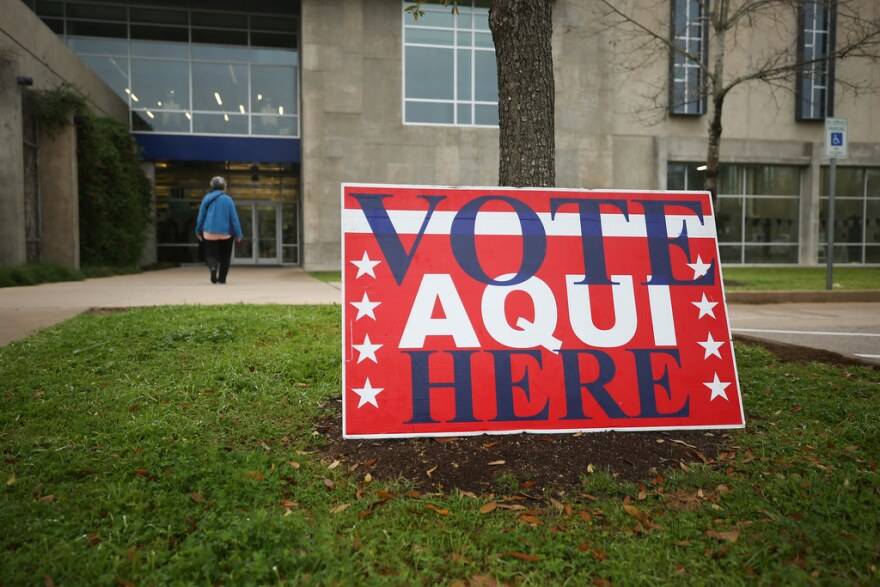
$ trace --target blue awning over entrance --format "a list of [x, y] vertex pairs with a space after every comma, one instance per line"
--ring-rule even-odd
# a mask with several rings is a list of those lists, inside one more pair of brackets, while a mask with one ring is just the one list
[[135, 138], [142, 151], [143, 160], [150, 161], [223, 161], [289, 163], [300, 163], [300, 138], [235, 137], [188, 135], [171, 135], [149, 132], [151, 133], [134, 133]]

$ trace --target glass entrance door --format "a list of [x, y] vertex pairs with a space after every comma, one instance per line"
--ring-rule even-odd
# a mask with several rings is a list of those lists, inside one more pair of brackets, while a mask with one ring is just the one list
[[281, 204], [266, 202], [244, 202], [236, 204], [237, 211], [243, 234], [243, 241], [235, 245], [232, 262], [236, 264], [277, 265], [281, 264], [280, 251], [281, 227]]

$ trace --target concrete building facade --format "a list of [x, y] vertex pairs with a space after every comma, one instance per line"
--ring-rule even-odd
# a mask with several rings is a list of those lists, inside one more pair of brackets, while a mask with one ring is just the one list
[[[114, 90], [127, 101], [128, 115], [158, 189], [156, 249], [160, 260], [194, 262], [190, 223], [209, 176], [226, 173], [252, 243], [234, 254], [240, 263], [296, 264], [312, 270], [340, 268], [340, 183], [353, 182], [487, 186], [497, 184], [498, 129], [492, 118], [493, 49], [486, 22], [489, 0], [464, 0], [458, 16], [431, 1], [419, 22], [406, 14], [404, 0], [302, 0], [298, 2], [218, 2], [208, 13], [195, 2], [93, 0], [88, 6], [126, 7], [127, 13], [82, 10], [73, 0], [31, 3], [44, 23], [43, 27], [21, 0], [0, 0], [18, 6], [14, 15], [40, 29], [34, 38], [67, 42], [94, 69], [112, 79], [107, 59], [128, 63]], [[708, 114], [670, 114], [671, 78], [677, 74], [664, 53], [640, 48], [631, 30], [606, 26], [596, 0], [558, 0], [553, 4], [557, 183], [558, 187], [632, 189], [702, 189], [700, 168], [706, 160]], [[822, 261], [828, 201], [823, 116], [804, 119], [792, 81], [789, 89], [752, 82], [735, 86], [725, 102], [721, 156], [723, 174], [716, 204], [722, 262], [732, 264], [815, 264]], [[837, 261], [880, 265], [880, 94], [847, 92], [842, 86], [832, 97], [833, 115], [849, 119], [849, 158], [838, 162]], [[756, 56], [776, 46], [799, 44], [797, 14], [781, 15], [790, 26], [768, 32], [762, 24], [741, 32], [726, 68], [735, 76]], [[182, 106], [154, 96], [149, 107], [137, 79], [163, 80], [162, 73], [175, 81]], [[687, 8], [689, 0], [633, 0], [660, 30], [669, 26], [670, 6]], [[868, 61], [837, 63], [836, 77], [880, 84], [880, 68]], [[108, 48], [102, 23], [125, 21], [127, 49]], [[880, 5], [863, 0], [864, 19], [880, 21]], [[270, 112], [260, 109], [271, 92], [287, 106]], [[161, 23], [182, 33], [179, 38], [147, 31]], [[199, 97], [203, 79], [223, 89]], [[231, 103], [228, 98], [246, 77], [248, 89]], [[241, 124], [235, 132], [222, 127], [224, 123]]]

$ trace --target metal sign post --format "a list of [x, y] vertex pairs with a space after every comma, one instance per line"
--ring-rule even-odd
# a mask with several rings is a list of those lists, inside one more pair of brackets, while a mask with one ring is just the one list
[[837, 158], [848, 158], [848, 120], [844, 118], [825, 118], [825, 138], [826, 156], [830, 158], [829, 181], [829, 204], [826, 235], [826, 290], [832, 290], [833, 286], [834, 233], [835, 215], [836, 168]]

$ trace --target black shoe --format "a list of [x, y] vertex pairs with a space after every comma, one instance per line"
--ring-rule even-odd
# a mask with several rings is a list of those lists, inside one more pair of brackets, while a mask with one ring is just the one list
[[217, 273], [217, 269], [215, 268], [211, 268], [210, 271], [210, 277], [211, 283], [215, 284], [218, 283]]
[[217, 282], [220, 284], [226, 284], [226, 281], [224, 280], [222, 281]]

